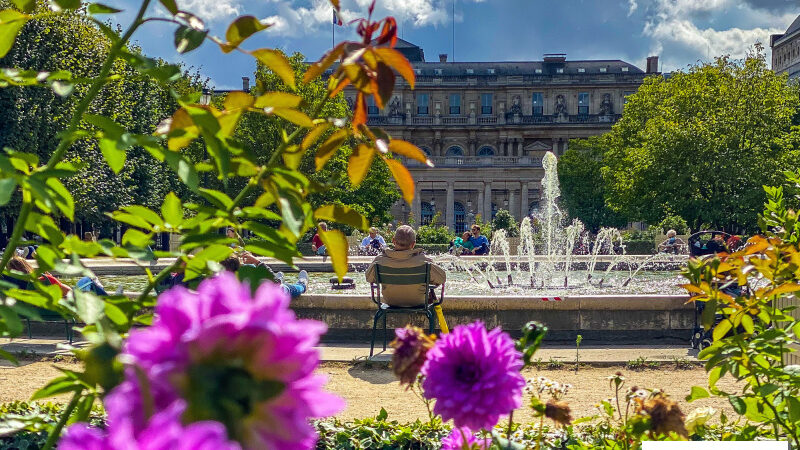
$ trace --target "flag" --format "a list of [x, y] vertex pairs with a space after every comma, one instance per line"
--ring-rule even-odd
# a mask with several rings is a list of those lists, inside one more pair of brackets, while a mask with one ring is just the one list
[[341, 26], [343, 25], [343, 23], [341, 19], [338, 15], [336, 10], [334, 8], [333, 10], [333, 14], [332, 23], [336, 25]]

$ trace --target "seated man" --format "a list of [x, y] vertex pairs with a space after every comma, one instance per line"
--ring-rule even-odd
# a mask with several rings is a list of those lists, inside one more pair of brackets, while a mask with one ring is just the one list
[[370, 255], [374, 256], [380, 254], [381, 250], [387, 245], [383, 237], [378, 234], [378, 229], [372, 226], [369, 230], [369, 235], [363, 239], [360, 245], [359, 249], [362, 254]]
[[677, 234], [675, 230], [669, 229], [666, 235], [667, 239], [660, 244], [659, 245], [659, 250], [660, 252], [677, 254], [682, 253], [681, 251], [685, 244], [680, 238], [677, 238]]
[[471, 230], [473, 234], [469, 237], [469, 241], [474, 247], [471, 252], [474, 255], [487, 255], [489, 252], [489, 242], [487, 238], [480, 233], [480, 226], [473, 224]]
[[[376, 265], [398, 268], [407, 268], [418, 267], [430, 262], [430, 285], [442, 285], [446, 280], [446, 272], [440, 267], [432, 263], [431, 259], [424, 255], [423, 249], [415, 249], [416, 239], [416, 232], [409, 225], [403, 225], [397, 228], [393, 240], [394, 250], [387, 249], [373, 261], [367, 269], [365, 276], [367, 281], [371, 283], [377, 283], [377, 272]], [[383, 303], [393, 306], [419, 306], [422, 299], [434, 292], [426, 293], [428, 286], [421, 284], [417, 287], [405, 285], [391, 285], [385, 284], [381, 286]]]

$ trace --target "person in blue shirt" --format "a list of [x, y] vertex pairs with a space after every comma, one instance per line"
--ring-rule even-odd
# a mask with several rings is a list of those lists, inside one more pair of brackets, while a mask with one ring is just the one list
[[361, 253], [369, 255], [377, 255], [386, 247], [386, 243], [383, 237], [378, 234], [378, 229], [372, 226], [369, 230], [369, 235], [363, 239], [360, 245]]
[[469, 239], [473, 246], [472, 255], [485, 255], [489, 253], [489, 246], [490, 244], [488, 239], [480, 233], [480, 226], [474, 224], [471, 228], [472, 235]]

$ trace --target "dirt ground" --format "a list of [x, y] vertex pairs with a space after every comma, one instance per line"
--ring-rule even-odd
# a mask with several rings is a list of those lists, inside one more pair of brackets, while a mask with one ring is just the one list
[[[580, 368], [577, 373], [570, 369], [548, 370], [528, 370], [523, 374], [529, 378], [543, 376], [555, 381], [572, 384], [573, 388], [565, 399], [571, 406], [574, 418], [596, 414], [595, 404], [613, 395], [606, 377], [620, 370], [626, 378], [624, 388], [635, 386], [646, 388], [660, 388], [680, 403], [685, 414], [697, 407], [710, 406], [730, 412], [731, 408], [726, 399], [716, 398], [704, 399], [688, 404], [683, 400], [693, 385], [707, 386], [707, 375], [701, 368], [683, 369], [668, 368], [633, 371], [611, 367], [607, 368]], [[377, 415], [383, 406], [389, 414], [389, 419], [404, 422], [427, 418], [427, 412], [423, 403], [415, 394], [400, 387], [391, 371], [383, 367], [368, 368], [362, 365], [328, 363], [320, 367], [317, 372], [328, 377], [327, 389], [343, 397], [347, 403], [347, 408], [338, 416], [343, 419], [363, 418]], [[71, 369], [81, 369], [77, 364], [45, 362], [32, 362], [18, 367], [0, 367], [0, 402], [29, 399], [32, 393], [60, 373], [55, 366]], [[515, 420], [524, 423], [533, 419], [524, 400], [522, 408], [515, 413]], [[729, 378], [724, 378], [717, 384], [722, 390], [735, 391], [735, 382]], [[64, 396], [54, 398], [55, 401], [66, 401]]]

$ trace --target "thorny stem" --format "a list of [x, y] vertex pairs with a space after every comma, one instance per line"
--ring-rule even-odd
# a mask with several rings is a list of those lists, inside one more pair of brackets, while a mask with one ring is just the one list
[[82, 390], [75, 392], [70, 402], [60, 416], [59, 420], [49, 434], [46, 442], [42, 450], [48, 450], [52, 449], [68, 419], [77, 405], [82, 395]]

